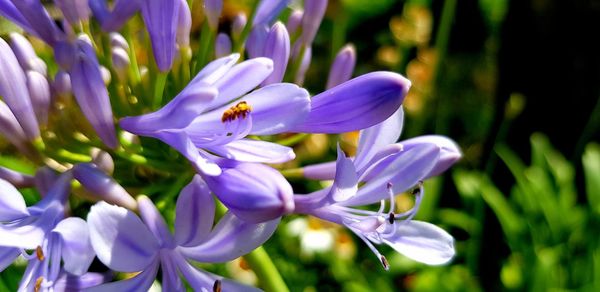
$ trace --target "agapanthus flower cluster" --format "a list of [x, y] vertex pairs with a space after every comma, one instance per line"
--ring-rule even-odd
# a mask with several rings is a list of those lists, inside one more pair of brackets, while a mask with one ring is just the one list
[[[344, 226], [364, 242], [387, 269], [389, 263], [373, 244], [385, 244], [419, 262], [434, 265], [450, 262], [454, 254], [453, 238], [441, 228], [413, 219], [424, 194], [423, 181], [446, 170], [462, 156], [455, 142], [443, 136], [422, 136], [398, 142], [403, 122], [402, 104], [412, 83], [394, 72], [372, 72], [352, 78], [357, 56], [353, 45], [343, 46], [332, 63], [324, 91], [313, 94], [303, 87], [311, 61], [313, 43], [329, 3], [322, 0], [304, 0], [302, 8], [288, 0], [259, 0], [250, 14], [242, 12], [231, 18], [230, 32], [222, 29], [223, 0], [194, 1], [192, 8], [186, 0], [57, 0], [47, 6], [39, 0], [0, 0], [0, 15], [23, 29], [0, 37], [0, 133], [14, 148], [16, 160], [28, 161], [29, 171], [11, 169], [11, 164], [0, 167], [0, 272], [15, 262], [27, 262], [18, 291], [147, 291], [157, 280], [165, 291], [184, 291], [189, 287], [196, 291], [243, 291], [256, 289], [201, 270], [196, 263], [222, 263], [244, 256], [270, 239], [283, 216], [294, 214], [312, 216]], [[330, 186], [305, 195], [296, 192], [286, 177], [288, 163], [297, 159], [293, 145], [311, 134], [340, 134], [360, 130], [357, 154], [349, 158], [338, 145], [337, 160], [296, 169], [305, 179], [334, 181]], [[396, 211], [396, 196], [413, 196], [415, 204], [409, 211]], [[191, 19], [197, 9], [203, 10], [203, 19]], [[281, 19], [283, 10], [290, 10], [285, 25]], [[192, 23], [200, 23], [200, 35], [192, 29]], [[380, 203], [378, 210], [361, 207]], [[30, 194], [27, 203], [19, 188]]]

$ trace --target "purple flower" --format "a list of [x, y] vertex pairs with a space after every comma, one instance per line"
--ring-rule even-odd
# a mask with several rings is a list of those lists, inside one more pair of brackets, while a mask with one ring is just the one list
[[27, 138], [21, 126], [12, 112], [9, 108], [4, 102], [0, 100], [0, 135], [4, 136], [9, 142], [15, 146], [20, 150], [26, 150], [28, 146], [27, 145]]
[[204, 3], [204, 12], [210, 28], [214, 31], [216, 31], [218, 27], [219, 22], [219, 18], [222, 12], [223, 8], [223, 0], [205, 0]]
[[37, 72], [45, 76], [47, 75], [47, 67], [44, 61], [37, 56], [31, 44], [25, 37], [18, 33], [10, 33], [10, 45], [15, 55], [21, 66], [24, 71], [32, 70]]
[[179, 16], [180, 6], [186, 2], [171, 0], [157, 0], [155, 1], [142, 1], [141, 11], [143, 19], [150, 36], [154, 57], [157, 65], [160, 71], [165, 72], [170, 70], [175, 57], [177, 32], [179, 21]]
[[87, 219], [90, 227], [90, 234], [92, 245], [100, 261], [114, 270], [125, 272], [141, 272], [132, 278], [95, 287], [90, 291], [146, 291], [152, 284], [160, 267], [162, 273], [163, 291], [185, 291], [180, 274], [195, 291], [210, 291], [216, 285], [221, 285], [224, 291], [254, 290], [254, 289], [195, 268], [189, 261], [210, 262], [226, 262], [248, 253], [265, 242], [273, 234], [279, 220], [258, 224], [248, 223], [239, 219], [230, 213], [225, 214], [213, 228], [215, 204], [204, 182], [197, 175], [192, 182], [184, 188], [178, 198], [176, 208], [175, 231], [173, 236], [154, 204], [148, 198], [143, 196], [138, 199], [141, 219], [128, 210], [101, 202], [92, 207]]
[[263, 55], [273, 61], [274, 69], [272, 73], [262, 84], [263, 86], [274, 83], [278, 83], [282, 81], [285, 73], [290, 53], [290, 40], [289, 35], [285, 27], [281, 22], [278, 22], [273, 25], [266, 39]]
[[74, 178], [81, 183], [82, 186], [98, 199], [100, 199], [110, 203], [125, 207], [132, 210], [137, 208], [137, 203], [129, 194], [126, 190], [94, 164], [82, 163], [74, 166], [72, 170]]
[[72, 25], [76, 24], [81, 21], [87, 21], [91, 13], [90, 8], [88, 4], [88, 0], [55, 0], [56, 5], [62, 12], [66, 20]]
[[176, 41], [180, 49], [187, 47], [189, 47], [189, 42], [190, 32], [192, 24], [192, 19], [191, 12], [186, 0], [180, 0], [181, 3], [179, 7], [178, 21], [177, 30]]
[[314, 39], [324, 16], [328, 4], [328, 0], [304, 0], [304, 14], [302, 18], [302, 33], [301, 37], [303, 45], [310, 47]]
[[143, 0], [115, 0], [112, 11], [109, 10], [106, 0], [89, 0], [89, 6], [95, 18], [100, 22], [101, 26], [104, 31], [118, 31], [124, 24], [127, 21], [141, 8]]
[[302, 123], [290, 129], [295, 132], [322, 133], [339, 133], [365, 129], [383, 121], [392, 115], [401, 105], [411, 85], [410, 81], [398, 74], [390, 72], [373, 72], [352, 79], [315, 96], [311, 100], [311, 110], [308, 116]]
[[[426, 136], [409, 140], [396, 144], [392, 144], [398, 139], [402, 124], [402, 110], [400, 109], [385, 122], [365, 130], [361, 131], [357, 156], [353, 159], [347, 158], [339, 148], [335, 169], [328, 168], [332, 164], [322, 165], [312, 175], [308, 169], [308, 176], [316, 175], [322, 178], [335, 178], [331, 187], [306, 195], [295, 195], [296, 213], [309, 214], [347, 227], [366, 243], [380, 260], [385, 268], [389, 268], [386, 260], [372, 244], [386, 244], [410, 258], [428, 264], [434, 265], [446, 263], [454, 256], [453, 238], [443, 230], [431, 224], [412, 220], [417, 211], [424, 192], [422, 181], [423, 180], [446, 169], [460, 158], [460, 152], [457, 146], [449, 139], [439, 136]], [[410, 193], [415, 195], [415, 206], [410, 210], [400, 214], [395, 213], [394, 196], [415, 187]], [[381, 204], [378, 212], [355, 208], [361, 206], [377, 203]], [[385, 199], [389, 199], [390, 207], [386, 212]]]
[[52, 46], [57, 42], [65, 38], [65, 34], [58, 28], [44, 7], [41, 1], [37, 0], [0, 0], [0, 15], [1, 15], [12, 21], [27, 31], [43, 40], [47, 43]]
[[267, 26], [271, 25], [283, 9], [288, 5], [291, 0], [261, 0], [261, 1], [257, 9], [257, 11], [253, 21], [254, 26], [261, 25], [267, 25]]
[[246, 14], [242, 12], [239, 12], [234, 18], [232, 22], [231, 29], [231, 33], [232, 37], [236, 40], [239, 39], [240, 36], [245, 26], [246, 26], [247, 20]]
[[223, 33], [219, 33], [217, 36], [215, 43], [215, 54], [217, 58], [219, 58], [227, 56], [231, 54], [232, 46], [231, 40], [227, 34]]
[[[85, 274], [94, 257], [89, 237], [88, 227], [85, 221], [79, 218], [64, 218], [66, 201], [70, 188], [71, 175], [67, 173], [60, 176], [54, 183], [43, 200], [31, 207], [27, 207], [20, 193], [10, 184], [0, 179], [0, 187], [3, 191], [3, 195], [0, 199], [0, 223], [0, 271], [4, 269], [21, 254], [29, 261], [21, 281], [19, 291], [52, 291], [56, 284], [66, 285], [65, 280], [69, 278], [70, 286], [84, 288], [89, 285], [96, 285], [104, 281], [103, 277], [93, 274]], [[33, 250], [32, 254], [28, 254], [25, 250]]]
[[291, 14], [288, 19], [288, 21], [286, 24], [287, 29], [290, 35], [294, 35], [297, 31], [301, 24], [304, 12], [301, 10], [294, 10]]
[[347, 81], [351, 78], [356, 62], [356, 51], [353, 45], [346, 45], [339, 51], [334, 60], [330, 70], [327, 82], [326, 88], [329, 89], [334, 87]]
[[308, 112], [310, 104], [308, 93], [294, 84], [273, 84], [246, 94], [262, 82], [271, 74], [273, 67], [271, 60], [264, 58], [251, 59], [235, 65], [239, 55], [233, 55], [216, 60], [207, 65], [172, 101], [158, 111], [140, 116], [124, 118], [119, 122], [122, 128], [134, 134], [153, 137], [161, 140], [175, 148], [191, 161], [200, 173], [207, 175], [219, 175], [222, 170], [211, 159], [211, 155], [205, 149], [226, 158], [249, 162], [279, 163], [295, 158], [291, 148], [272, 143], [244, 138], [247, 134], [256, 135], [270, 135], [288, 131], [291, 127], [304, 119]]
[[46, 125], [48, 121], [48, 113], [50, 108], [51, 98], [50, 85], [49, 87], [48, 81], [45, 76], [40, 73], [36, 71], [26, 71], [27, 82], [27, 86], [29, 93], [31, 102], [38, 121], [39, 121], [40, 125]]

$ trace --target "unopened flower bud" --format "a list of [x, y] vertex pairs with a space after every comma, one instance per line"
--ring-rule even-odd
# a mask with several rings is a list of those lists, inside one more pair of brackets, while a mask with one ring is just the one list
[[91, 152], [92, 162], [94, 164], [100, 169], [107, 174], [111, 176], [114, 171], [114, 162], [112, 158], [109, 153], [98, 148], [92, 148]]
[[27, 85], [34, 110], [40, 125], [46, 125], [48, 120], [48, 113], [50, 105], [51, 97], [50, 92], [50, 88], [46, 77], [39, 73], [35, 71], [28, 71], [26, 75], [27, 75]]
[[317, 33], [319, 27], [321, 23], [327, 8], [328, 0], [304, 0], [304, 15], [302, 19], [302, 41], [304, 45], [309, 46], [311, 45]]
[[287, 24], [286, 22], [286, 27], [290, 35], [294, 35], [297, 31], [301, 24], [304, 12], [301, 10], [294, 10], [290, 16], [289, 16]]
[[178, 23], [177, 28], [176, 41], [180, 48], [181, 49], [186, 48], [184, 47], [189, 47], [190, 39], [190, 34], [192, 22], [191, 12], [186, 0], [180, 0], [181, 3], [179, 7]]
[[205, 0], [204, 3], [204, 12], [209, 25], [211, 29], [216, 31], [218, 24], [219, 18], [222, 12], [223, 8], [223, 0]]
[[219, 33], [216, 39], [215, 46], [215, 54], [217, 58], [220, 58], [228, 55], [231, 54], [231, 50], [232, 46], [231, 41], [228, 35], [223, 33]]
[[98, 198], [98, 199], [130, 209], [135, 209], [137, 206], [137, 202], [130, 196], [128, 192], [113, 179], [96, 166], [89, 163], [84, 163], [74, 166], [72, 170], [74, 178], [80, 182], [83, 187]]
[[66, 72], [61, 70], [59, 71], [58, 71], [54, 78], [54, 80], [52, 84], [53, 91], [59, 96], [66, 96], [70, 95], [72, 91], [71, 84], [70, 75]]
[[88, 0], [55, 0], [54, 2], [63, 13], [64, 16], [70, 24], [75, 24], [81, 21], [87, 21], [91, 13], [90, 9], [88, 5]]
[[356, 51], [353, 45], [346, 45], [339, 51], [335, 58], [330, 70], [327, 83], [326, 88], [329, 89], [347, 81], [351, 78], [356, 62]]
[[120, 48], [126, 51], [129, 51], [130, 47], [125, 38], [119, 33], [115, 32], [111, 32], [109, 35], [110, 40], [110, 44], [112, 48]]
[[246, 25], [247, 21], [246, 13], [240, 12], [234, 18], [232, 23], [231, 32], [232, 37], [237, 40], [240, 37], [243, 30]]
[[290, 54], [290, 39], [287, 31], [285, 27], [281, 22], [277, 22], [271, 29], [267, 37], [264, 49], [264, 56], [272, 60], [274, 66], [273, 71], [270, 76], [265, 79], [262, 84], [263, 86], [269, 84], [282, 82], [287, 66], [288, 61]]

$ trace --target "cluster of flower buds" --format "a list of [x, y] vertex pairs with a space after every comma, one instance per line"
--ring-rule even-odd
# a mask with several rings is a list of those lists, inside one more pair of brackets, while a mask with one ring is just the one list
[[[403, 122], [402, 104], [412, 83], [394, 72], [374, 72], [352, 78], [357, 55], [353, 45], [345, 45], [333, 60], [324, 92], [312, 94], [302, 87], [311, 61], [312, 45], [327, 8], [326, 0], [303, 0], [303, 10], [291, 10], [286, 25], [278, 21], [282, 11], [289, 8], [290, 0], [259, 1], [249, 18], [243, 12], [231, 19], [231, 33], [219, 32], [223, 0], [208, 0], [191, 8], [186, 0], [115, 0], [109, 5], [106, 0], [56, 0], [54, 5], [63, 15], [50, 14], [40, 0], [1, 0], [0, 14], [23, 29], [23, 34], [14, 32], [0, 42], [0, 135], [13, 145], [15, 159], [28, 159], [36, 168], [27, 173], [0, 166], [0, 272], [20, 257], [28, 262], [18, 291], [56, 291], [88, 289], [94, 291], [147, 291], [160, 273], [163, 291], [186, 291], [184, 281], [196, 291], [245, 291], [255, 289], [201, 270], [194, 264], [227, 262], [244, 255], [265, 243], [276, 230], [281, 217], [291, 214], [309, 215], [344, 226], [358, 236], [376, 255], [387, 270], [388, 262], [372, 244], [386, 244], [416, 261], [434, 265], [448, 262], [454, 255], [453, 238], [442, 229], [428, 223], [412, 220], [424, 194], [423, 181], [446, 170], [462, 156], [455, 142], [442, 136], [424, 136], [398, 142]], [[338, 160], [296, 169], [308, 180], [333, 180], [332, 186], [307, 194], [296, 193], [286, 178], [282, 164], [297, 159], [293, 148], [278, 142], [285, 137], [302, 137], [311, 134], [338, 134], [360, 130], [357, 154], [350, 158], [338, 147]], [[205, 18], [199, 40], [190, 39], [193, 10], [202, 7]], [[395, 196], [415, 196], [415, 206], [407, 212], [396, 213]], [[20, 188], [30, 188], [40, 195], [37, 202], [27, 207]], [[95, 257], [112, 272], [88, 272]], [[113, 279], [116, 272], [135, 273], [132, 277], [118, 281]], [[354, 207], [380, 203], [378, 212]], [[139, 33], [142, 22], [130, 19], [139, 12], [147, 33]], [[163, 215], [176, 213], [174, 221]], [[148, 50], [135, 49], [150, 43]]]

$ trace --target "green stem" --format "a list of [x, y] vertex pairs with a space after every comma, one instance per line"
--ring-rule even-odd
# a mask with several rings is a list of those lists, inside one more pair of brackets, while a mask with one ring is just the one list
[[253, 26], [253, 22], [255, 17], [259, 2], [261, 2], [257, 0], [255, 0], [252, 9], [252, 11], [249, 18], [248, 19], [246, 24], [239, 37], [235, 42], [232, 49], [232, 52], [237, 52], [242, 53], [243, 47], [243, 45], [251, 30]]
[[295, 168], [291, 169], [286, 169], [280, 170], [280, 172], [285, 178], [290, 179], [300, 179], [304, 178], [304, 173], [302, 168]]
[[267, 292], [288, 292], [289, 290], [276, 267], [263, 247], [259, 247], [252, 252], [244, 256], [244, 258], [249, 264], [257, 276], [262, 287]]
[[200, 46], [198, 50], [198, 54], [196, 56], [196, 61], [194, 67], [194, 71], [197, 72], [206, 64], [209, 57], [209, 53], [212, 52], [214, 45], [216, 33], [215, 31], [211, 29], [207, 22], [204, 22], [200, 38]]
[[300, 133], [280, 140], [275, 143], [285, 146], [292, 146], [297, 144], [310, 137], [310, 134], [306, 133]]
[[163, 94], [165, 88], [167, 77], [168, 72], [159, 72], [156, 77], [155, 85], [154, 90], [154, 96], [152, 108], [154, 109], [158, 109], [162, 104]]

